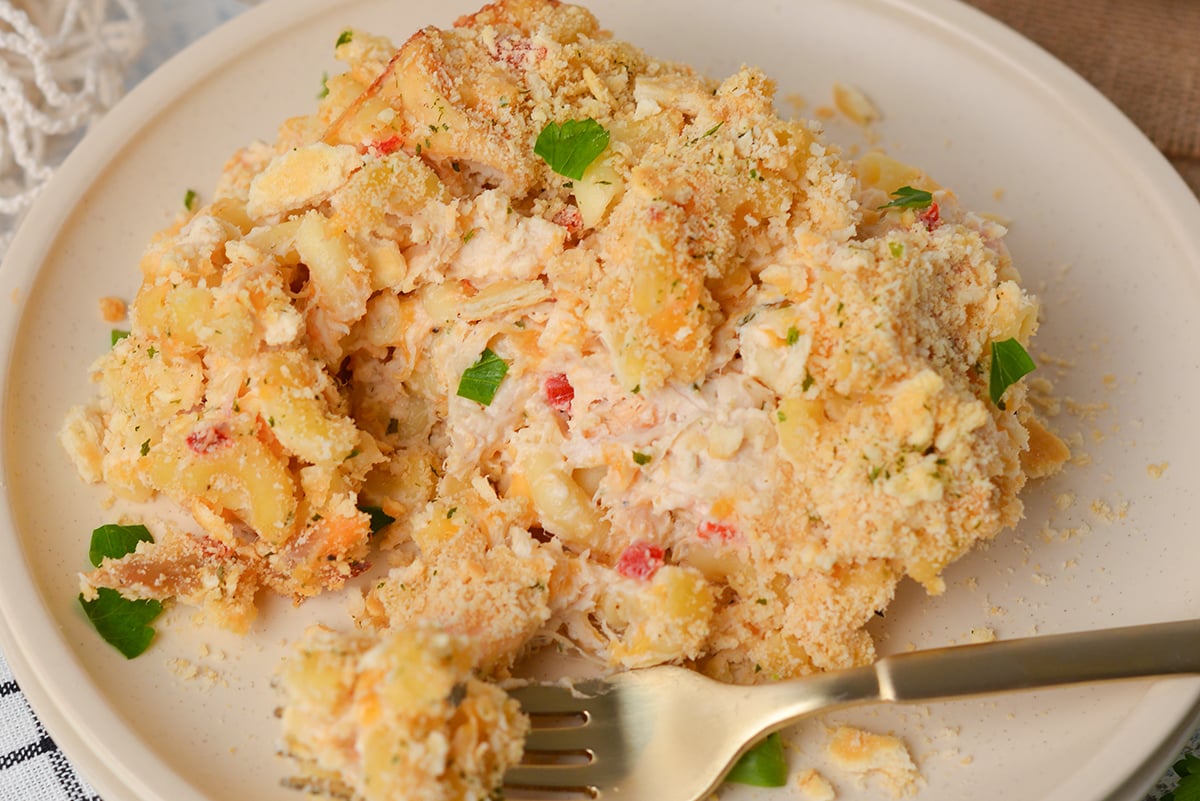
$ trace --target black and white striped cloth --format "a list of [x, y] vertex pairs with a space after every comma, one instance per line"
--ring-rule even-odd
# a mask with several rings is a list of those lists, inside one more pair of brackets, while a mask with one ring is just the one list
[[79, 774], [51, 738], [30, 707], [4, 659], [0, 654], [0, 801], [100, 801], [100, 797]]

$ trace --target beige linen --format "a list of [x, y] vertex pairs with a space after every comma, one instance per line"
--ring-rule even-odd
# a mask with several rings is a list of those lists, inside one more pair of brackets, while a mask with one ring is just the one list
[[970, 0], [971, 4], [1032, 39], [1088, 80], [1128, 115], [1177, 168], [1194, 191], [1200, 194], [1200, 3], [1187, 0]]

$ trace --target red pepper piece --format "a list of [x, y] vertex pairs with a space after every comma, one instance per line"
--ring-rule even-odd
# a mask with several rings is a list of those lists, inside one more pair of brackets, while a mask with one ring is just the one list
[[566, 375], [561, 373], [548, 376], [544, 383], [544, 392], [548, 404], [556, 410], [570, 413], [574, 395], [574, 389]]
[[627, 578], [636, 578], [649, 581], [664, 563], [665, 552], [661, 547], [644, 541], [637, 541], [626, 548], [619, 558], [617, 565], [617, 572]]

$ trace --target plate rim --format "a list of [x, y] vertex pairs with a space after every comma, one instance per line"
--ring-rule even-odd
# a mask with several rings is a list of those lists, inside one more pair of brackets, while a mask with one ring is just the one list
[[[36, 281], [43, 262], [78, 203], [56, 204], [51, 200], [66, 189], [86, 190], [97, 181], [113, 158], [163, 111], [162, 98], [182, 103], [183, 91], [222, 69], [263, 38], [283, 33], [341, 5], [354, 5], [377, 0], [271, 0], [219, 26], [168, 60], [138, 85], [92, 128], [61, 166], [21, 224], [0, 267], [0, 295], [28, 291]], [[107, 744], [113, 731], [132, 734], [109, 700], [92, 691], [82, 706], [75, 697], [68, 710], [65, 688], [77, 683], [91, 684], [87, 673], [59, 630], [38, 638], [38, 648], [32, 653], [23, 646], [30, 638], [15, 621], [32, 618], [54, 623], [29, 571], [8, 572], [0, 590], [0, 645], [17, 681], [50, 734], [90, 783], [108, 799], [135, 798], [145, 801], [167, 801], [155, 788], [167, 779], [172, 785], [171, 801], [212, 801], [154, 755], [136, 736], [128, 737], [119, 758]], [[1189, 254], [1193, 273], [1200, 264], [1200, 203], [1171, 164], [1109, 99], [1055, 57], [1008, 26], [959, 0], [854, 0], [861, 7], [921, 20], [1021, 79], [1027, 88], [1052, 98], [1078, 122], [1088, 121], [1093, 140], [1139, 168], [1135, 173], [1143, 196], [1162, 205], [1176, 239]], [[1175, 725], [1167, 736], [1134, 757], [1139, 766], [1097, 801], [1121, 801], [1138, 797], [1161, 775], [1200, 717], [1200, 679], [1158, 681], [1128, 718], [1145, 717], [1147, 707], [1173, 703]], [[0, 536], [0, 559], [24, 563], [5, 486], [10, 470], [4, 427], [0, 425], [0, 532], [14, 536]], [[6, 395], [24, 309], [0, 319], [0, 386]], [[1077, 776], [1106, 756], [1104, 748], [1072, 776]], [[60, 674], [56, 683], [41, 680], [51, 663]], [[1190, 708], [1179, 707], [1179, 699], [1190, 699]]]

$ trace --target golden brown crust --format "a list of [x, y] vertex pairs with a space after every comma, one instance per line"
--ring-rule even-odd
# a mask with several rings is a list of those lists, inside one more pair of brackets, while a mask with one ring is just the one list
[[[954, 196], [918, 171], [875, 153], [850, 164], [812, 125], [779, 119], [769, 78], [749, 67], [718, 83], [607, 37], [587, 10], [546, 0], [504, 0], [444, 28], [422, 29], [395, 51], [384, 39], [351, 31], [337, 47], [347, 66], [313, 115], [286, 122], [275, 145], [249, 147], [230, 161], [215, 200], [157, 238], [146, 254], [131, 334], [97, 365], [101, 400], [72, 414], [63, 435], [83, 474], [136, 501], [162, 493], [192, 511], [205, 537], [252, 550], [261, 587], [298, 598], [341, 587], [360, 570], [373, 545], [394, 552], [396, 570], [363, 598], [357, 617], [365, 628], [409, 627], [428, 620], [478, 641], [480, 668], [501, 673], [536, 638], [564, 634], [615, 667], [682, 661], [738, 682], [860, 664], [874, 656], [865, 625], [907, 575], [938, 593], [942, 568], [1020, 518], [1022, 485], [1062, 463], [1066, 449], [1034, 417], [1020, 384], [1008, 389], [1003, 411], [988, 399], [989, 344], [1034, 334], [1038, 304], [1020, 287], [997, 225], [959, 209]], [[609, 143], [578, 178], [567, 179], [534, 152], [544, 126], [589, 117], [606, 130]], [[489, 404], [458, 395], [463, 374], [488, 348], [508, 369]], [[927, 209], [881, 209], [900, 185], [927, 186], [934, 201]], [[397, 519], [373, 538], [362, 506], [376, 506]]]

